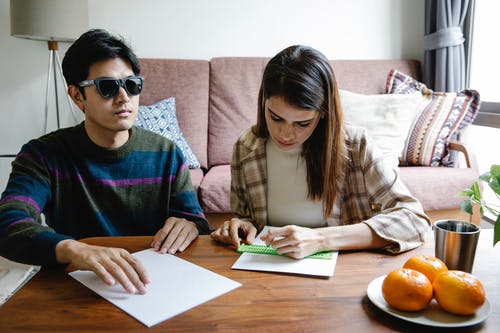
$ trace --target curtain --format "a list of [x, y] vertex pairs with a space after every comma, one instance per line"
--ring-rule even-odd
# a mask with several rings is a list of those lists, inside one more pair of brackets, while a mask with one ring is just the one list
[[425, 7], [425, 24], [423, 78], [425, 84], [430, 88], [436, 91], [458, 91], [464, 89], [466, 84], [466, 62], [464, 42], [465, 41], [463, 28], [469, 5], [469, 0], [426, 0]]

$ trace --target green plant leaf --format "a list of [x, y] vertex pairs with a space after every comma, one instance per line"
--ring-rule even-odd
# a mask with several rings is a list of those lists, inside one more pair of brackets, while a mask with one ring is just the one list
[[456, 194], [456, 197], [463, 197], [470, 198], [472, 197], [474, 193], [473, 190], [469, 189], [466, 189]]
[[500, 239], [500, 215], [496, 217], [498, 218], [497, 219], [494, 225], [494, 233], [493, 246], [495, 246], [498, 241], [499, 243]]
[[471, 200], [464, 200], [460, 205], [461, 210], [469, 214], [472, 214], [472, 204]]
[[500, 176], [500, 165], [493, 164], [490, 169], [491, 176], [498, 179]]
[[479, 179], [483, 181], [488, 183], [491, 177], [490, 176], [490, 171], [489, 171], [487, 172], [486, 172], [479, 176]]
[[481, 200], [481, 193], [480, 188], [478, 182], [476, 182], [472, 185], [471, 189], [473, 192], [473, 199], [474, 199], [480, 202]]
[[[500, 219], [500, 215], [499, 211], [495, 205], [486, 203], [482, 198], [480, 189], [479, 182], [474, 182], [470, 188], [471, 189], [465, 189], [455, 195], [457, 196], [467, 198], [460, 205], [460, 209], [468, 214], [472, 214], [473, 211], [472, 207], [475, 203], [479, 205], [480, 216], [484, 216], [485, 209], [487, 210], [496, 216], [497, 219], [495, 225], [496, 230], [495, 232], [496, 242], [500, 240]], [[498, 198], [500, 198], [500, 165], [494, 164], [489, 168], [491, 170], [479, 176], [479, 180], [486, 182]]]

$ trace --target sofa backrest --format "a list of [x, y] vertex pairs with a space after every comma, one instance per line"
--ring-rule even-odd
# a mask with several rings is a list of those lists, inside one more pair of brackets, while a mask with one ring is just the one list
[[145, 78], [145, 86], [140, 98], [140, 105], [149, 105], [170, 97], [176, 97], [176, 112], [179, 125], [187, 142], [200, 162], [201, 166], [206, 169], [208, 165], [207, 155], [209, 84], [209, 61], [205, 60], [171, 59], [144, 59], [140, 59], [141, 73]]
[[[230, 163], [233, 145], [241, 133], [256, 122], [258, 93], [263, 71], [269, 58], [224, 57], [226, 58], [213, 58], [210, 62], [210, 94], [208, 128], [208, 166], [221, 165]], [[366, 94], [380, 94], [385, 92], [386, 80], [391, 69], [396, 69], [417, 79], [421, 79], [420, 64], [417, 60], [333, 60], [331, 63], [340, 89]]]

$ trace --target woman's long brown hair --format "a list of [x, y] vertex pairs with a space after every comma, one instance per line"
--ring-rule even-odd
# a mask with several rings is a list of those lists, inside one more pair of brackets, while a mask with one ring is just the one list
[[324, 218], [327, 219], [332, 213], [338, 187], [344, 181], [347, 155], [344, 135], [343, 118], [338, 89], [333, 71], [326, 57], [318, 51], [307, 46], [295, 45], [285, 49], [272, 58], [268, 63], [265, 68], [259, 94], [258, 113], [257, 122], [253, 129], [254, 133], [260, 137], [269, 137], [265, 116], [265, 101], [271, 97], [276, 96], [282, 97], [288, 104], [308, 110], [320, 112], [321, 118], [312, 134], [303, 144], [302, 156], [305, 160], [307, 168], [307, 190], [309, 199], [322, 202]]

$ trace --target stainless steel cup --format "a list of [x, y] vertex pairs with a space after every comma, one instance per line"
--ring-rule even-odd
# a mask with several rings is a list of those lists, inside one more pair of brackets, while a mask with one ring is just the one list
[[479, 227], [469, 222], [454, 220], [441, 220], [434, 223], [435, 237], [435, 256], [444, 261], [449, 270], [459, 270], [471, 273], [472, 269], [478, 240], [480, 231]]

